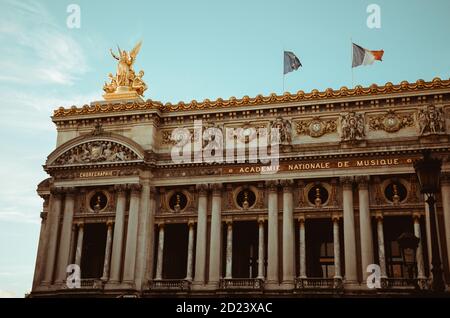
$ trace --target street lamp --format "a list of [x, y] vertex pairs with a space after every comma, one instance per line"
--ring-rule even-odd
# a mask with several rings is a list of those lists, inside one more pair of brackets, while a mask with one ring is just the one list
[[440, 176], [442, 161], [437, 158], [432, 158], [430, 150], [423, 150], [423, 159], [417, 160], [414, 164], [414, 168], [418, 177], [421, 190], [421, 193], [426, 194], [427, 198], [426, 201], [429, 207], [430, 221], [430, 231], [432, 255], [432, 268], [431, 270], [433, 275], [432, 286], [432, 290], [436, 292], [441, 292], [445, 290], [442, 272], [436, 223], [435, 200], [435, 193], [439, 192]]
[[411, 233], [402, 233], [397, 240], [400, 248], [404, 264], [407, 268], [409, 280], [414, 278], [413, 273], [414, 266], [416, 263], [416, 250], [418, 246], [420, 239]]

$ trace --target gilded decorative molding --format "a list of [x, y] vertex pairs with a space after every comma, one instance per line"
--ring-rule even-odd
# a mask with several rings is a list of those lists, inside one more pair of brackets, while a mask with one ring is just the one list
[[393, 111], [394, 110], [390, 110], [385, 114], [374, 116], [369, 117], [369, 129], [375, 131], [379, 130], [383, 130], [390, 133], [396, 132], [403, 128], [410, 127], [414, 126], [414, 118], [413, 113], [405, 114], [400, 115]]
[[105, 113], [110, 113], [141, 110], [158, 110], [164, 112], [210, 109], [229, 108], [269, 104], [278, 104], [305, 101], [311, 101], [353, 97], [373, 96], [397, 93], [424, 91], [435, 89], [450, 88], [450, 80], [442, 80], [439, 78], [434, 78], [430, 83], [420, 79], [413, 83], [405, 81], [395, 85], [389, 82], [382, 86], [374, 84], [365, 88], [359, 85], [352, 89], [345, 87], [335, 90], [329, 88], [322, 92], [315, 89], [308, 93], [302, 91], [292, 94], [287, 92], [282, 95], [277, 95], [273, 93], [269, 96], [265, 97], [261, 95], [252, 98], [245, 96], [240, 99], [233, 97], [227, 100], [220, 98], [214, 101], [206, 99], [202, 102], [198, 102], [194, 100], [188, 103], [182, 102], [175, 104], [168, 103], [164, 104], [157, 101], [148, 100], [144, 102], [114, 103], [85, 105], [79, 108], [75, 106], [68, 108], [60, 107], [54, 111], [53, 118], [60, 118], [70, 116], [87, 115]]
[[332, 119], [328, 120], [323, 120], [319, 117], [315, 117], [310, 120], [300, 121], [296, 122], [296, 131], [298, 135], [307, 135], [311, 137], [320, 137], [326, 134], [337, 132], [337, 125], [336, 120]]

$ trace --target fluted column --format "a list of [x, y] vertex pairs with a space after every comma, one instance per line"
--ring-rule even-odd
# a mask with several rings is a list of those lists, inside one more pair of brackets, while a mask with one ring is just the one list
[[103, 274], [101, 279], [106, 282], [109, 278], [110, 270], [111, 247], [112, 247], [112, 230], [113, 224], [110, 220], [108, 223], [107, 221], [107, 236], [106, 240], [105, 253], [103, 270]]
[[302, 278], [306, 278], [306, 250], [305, 229], [305, 220], [304, 216], [303, 216], [299, 218], [299, 268], [299, 277]]
[[265, 255], [264, 257], [265, 252], [264, 247], [264, 219], [259, 219], [258, 222], [259, 237], [258, 244], [258, 277], [256, 278], [263, 279], [264, 279], [264, 261]]
[[137, 244], [137, 234], [139, 217], [140, 197], [140, 192], [143, 187], [139, 184], [131, 184], [130, 188], [131, 192], [130, 197], [130, 205], [128, 217], [128, 221], [127, 234], [125, 255], [124, 270], [123, 281], [130, 284], [134, 285], [135, 271], [136, 258]]
[[221, 270], [220, 269], [221, 262], [222, 230], [221, 212], [222, 186], [221, 184], [212, 184], [212, 201], [210, 241], [209, 266], [209, 284], [216, 286], [219, 284]]
[[231, 279], [232, 277], [232, 254], [233, 240], [233, 236], [232, 221], [230, 220], [228, 221], [227, 222], [227, 235], [226, 256], [226, 274], [225, 278], [227, 279]]
[[344, 244], [345, 266], [345, 279], [346, 283], [357, 283], [357, 272], [356, 249], [356, 242], [354, 218], [353, 197], [352, 185], [353, 179], [352, 177], [345, 177], [340, 179], [343, 187], [343, 212], [344, 234]]
[[64, 208], [63, 217], [63, 221], [60, 238], [57, 266], [58, 271], [56, 279], [57, 283], [61, 283], [65, 281], [66, 275], [66, 268], [69, 263], [70, 245], [71, 240], [72, 226], [74, 211], [74, 194], [75, 188], [64, 188], [65, 193]]
[[360, 233], [361, 253], [361, 263], [362, 267], [363, 281], [365, 281], [367, 277], [370, 273], [367, 272], [367, 267], [374, 262], [373, 241], [372, 234], [371, 217], [369, 207], [369, 194], [368, 187], [369, 177], [365, 176], [361, 176], [357, 178], [358, 185], [359, 203]]
[[425, 279], [424, 261], [423, 258], [423, 246], [421, 230], [420, 223], [420, 214], [416, 213], [414, 215], [413, 213], [414, 229], [414, 234], [418, 239], [419, 237], [419, 243], [416, 251], [417, 273], [417, 278], [420, 279]]
[[82, 251], [83, 247], [84, 229], [84, 225], [83, 223], [79, 223], [78, 225], [77, 244], [75, 255], [75, 264], [79, 266], [81, 266]]
[[295, 240], [294, 229], [293, 206], [292, 180], [282, 180], [283, 190], [283, 256], [283, 284], [293, 284], [294, 279], [295, 275], [295, 257], [294, 259], [295, 251], [294, 244]]
[[194, 254], [193, 256], [194, 244], [194, 222], [189, 220], [188, 225], [188, 250], [186, 276], [186, 280], [191, 281], [192, 281], [193, 277], [193, 262]]
[[441, 178], [441, 191], [442, 205], [444, 221], [445, 233], [447, 252], [448, 265], [450, 269], [450, 172], [443, 172]]
[[47, 252], [45, 272], [43, 284], [48, 285], [53, 282], [53, 276], [54, 270], [56, 263], [57, 242], [59, 226], [59, 222], [61, 210], [61, 191], [56, 188], [51, 189], [50, 203], [50, 207], [48, 219], [48, 231]]
[[158, 226], [159, 231], [158, 240], [157, 264], [156, 269], [156, 273], [155, 280], [161, 280], [162, 278], [163, 270], [164, 240], [164, 223], [160, 223]]
[[377, 232], [378, 246], [379, 264], [382, 278], [387, 278], [386, 269], [385, 251], [384, 240], [383, 219], [383, 217], [381, 213], [377, 213], [376, 217], [377, 223]]
[[277, 183], [273, 181], [269, 181], [267, 184], [268, 198], [268, 256], [267, 277], [267, 281], [268, 285], [273, 284], [279, 284], [278, 249], [278, 202]]
[[119, 185], [115, 187], [117, 195], [115, 219], [113, 241], [111, 262], [110, 277], [110, 283], [118, 283], [120, 280], [122, 254], [123, 248], [124, 228], [125, 220], [126, 198], [125, 186]]
[[207, 186], [203, 184], [197, 185], [198, 193], [198, 212], [197, 229], [195, 269], [194, 283], [198, 285], [203, 285], [205, 282], [206, 253], [207, 227]]
[[332, 217], [333, 227], [333, 239], [334, 255], [334, 259], [335, 273], [334, 278], [342, 278], [341, 268], [340, 251], [340, 243], [339, 222], [339, 216], [335, 215]]

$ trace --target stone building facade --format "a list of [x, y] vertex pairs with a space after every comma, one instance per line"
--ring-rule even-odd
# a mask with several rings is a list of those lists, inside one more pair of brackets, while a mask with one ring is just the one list
[[[58, 130], [56, 149], [49, 155], [44, 167], [49, 177], [38, 185], [37, 193], [43, 198], [42, 221], [31, 297], [83, 295], [116, 297], [125, 296], [155, 297], [168, 295], [201, 296], [246, 294], [257, 296], [347, 295], [412, 294], [429, 287], [431, 251], [429, 212], [412, 166], [424, 148], [432, 150], [433, 155], [443, 159], [441, 191], [437, 196], [437, 210], [439, 245], [446, 284], [450, 285], [450, 80], [435, 79], [430, 82], [388, 84], [304, 93], [236, 98], [226, 100], [165, 104], [151, 100], [96, 102], [86, 106], [56, 109], [52, 118]], [[243, 134], [234, 136], [249, 144], [260, 128], [280, 128], [280, 158], [276, 173], [261, 173], [263, 164], [246, 159], [212, 164], [199, 161], [175, 163], [170, 153], [177, 142], [172, 135], [174, 128], [187, 128], [193, 141], [198, 137], [193, 129], [195, 120], [203, 120], [200, 135], [211, 126], [225, 132], [226, 128], [243, 128]], [[397, 239], [403, 232], [411, 232], [420, 238], [412, 280], [403, 262]], [[369, 264], [379, 265], [382, 284], [373, 290], [366, 286]], [[68, 288], [68, 264], [77, 264], [81, 272], [80, 287]]]

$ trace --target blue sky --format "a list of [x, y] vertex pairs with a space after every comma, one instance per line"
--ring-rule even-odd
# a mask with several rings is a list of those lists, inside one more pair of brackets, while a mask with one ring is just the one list
[[[450, 0], [401, 0], [391, 1], [371, 0], [259, 1], [255, 0], [125, 1], [18, 1], [0, 0], [0, 126], [2, 154], [0, 160], [0, 297], [21, 296], [30, 289], [37, 245], [42, 200], [35, 193], [37, 183], [46, 177], [41, 166], [55, 145], [56, 131], [49, 117], [57, 106], [79, 105], [101, 99], [102, 87], [108, 73], [115, 71], [115, 64], [108, 51], [118, 45], [129, 50], [139, 40], [143, 40], [143, 45], [135, 66], [146, 71], [144, 78], [149, 87], [145, 97], [166, 102], [249, 96], [282, 92], [282, 49], [293, 51], [301, 60], [303, 68], [285, 76], [285, 91], [350, 87], [352, 82], [350, 39], [362, 46], [372, 50], [385, 49], [383, 62], [354, 69], [354, 85], [383, 84], [387, 82], [414, 81], [420, 78], [430, 80], [437, 76], [448, 79], [450, 68], [450, 18]], [[81, 26], [78, 30], [66, 27], [67, 5], [79, 4], [81, 11]], [[381, 10], [381, 29], [369, 29], [366, 24], [368, 4], [378, 4]]]

